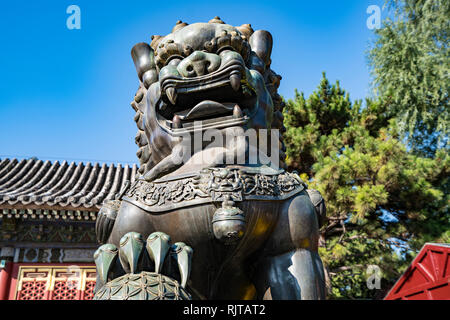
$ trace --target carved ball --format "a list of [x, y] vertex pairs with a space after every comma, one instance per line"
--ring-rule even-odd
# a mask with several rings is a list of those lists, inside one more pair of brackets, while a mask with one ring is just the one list
[[138, 274], [127, 274], [112, 280], [107, 283], [97, 291], [94, 297], [94, 300], [191, 300], [190, 294], [175, 280], [166, 276], [152, 272], [143, 271]]

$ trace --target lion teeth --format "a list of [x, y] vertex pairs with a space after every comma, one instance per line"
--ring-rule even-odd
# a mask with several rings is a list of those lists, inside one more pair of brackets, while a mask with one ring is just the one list
[[233, 118], [236, 118], [237, 119], [242, 117], [243, 115], [243, 113], [241, 109], [238, 104], [236, 104], [233, 109]]
[[230, 80], [231, 86], [232, 87], [234, 91], [238, 91], [240, 87], [241, 78], [240, 74], [236, 73], [230, 76]]
[[166, 94], [168, 98], [172, 105], [176, 105], [177, 95], [175, 88], [171, 87], [166, 89]]
[[172, 120], [172, 128], [176, 129], [181, 128], [181, 120], [179, 116], [178, 115], [174, 115], [174, 116]]

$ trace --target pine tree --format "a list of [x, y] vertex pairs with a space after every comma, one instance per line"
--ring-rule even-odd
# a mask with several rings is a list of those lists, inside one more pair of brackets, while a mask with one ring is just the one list
[[[450, 242], [450, 217], [447, 206], [449, 199], [447, 190], [450, 158], [443, 150], [437, 152], [434, 158], [424, 158], [411, 153], [403, 143], [396, 118], [389, 112], [389, 102], [367, 99], [364, 108], [361, 101], [351, 102], [349, 95], [340, 87], [339, 82], [331, 86], [324, 74], [318, 89], [307, 99], [296, 91], [294, 100], [289, 100], [284, 110], [286, 132], [287, 162], [291, 170], [296, 170], [311, 188], [319, 190], [325, 199], [327, 206], [327, 221], [321, 229], [320, 251], [329, 281], [329, 298], [381, 298], [399, 277], [425, 242]], [[370, 290], [366, 285], [368, 265], [378, 265], [382, 273], [381, 290]]]
[[432, 157], [438, 148], [449, 148], [449, 91], [450, 83], [449, 79], [450, 61], [449, 41], [450, 27], [450, 1], [444, 0], [386, 0], [388, 10], [385, 14], [392, 16], [383, 22], [383, 27], [376, 31], [376, 39], [368, 56], [373, 77], [373, 85], [378, 95], [388, 104], [390, 113], [397, 118], [400, 132], [408, 137], [408, 146], [412, 148], [415, 153]]

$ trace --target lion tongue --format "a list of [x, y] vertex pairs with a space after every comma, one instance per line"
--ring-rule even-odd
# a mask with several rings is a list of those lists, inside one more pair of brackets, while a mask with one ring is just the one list
[[177, 113], [176, 114], [183, 120], [193, 120], [201, 118], [209, 117], [213, 116], [216, 117], [219, 115], [230, 114], [232, 111], [234, 115], [233, 109], [237, 106], [235, 103], [220, 103], [213, 101], [209, 100], [205, 100], [195, 106], [194, 108]]

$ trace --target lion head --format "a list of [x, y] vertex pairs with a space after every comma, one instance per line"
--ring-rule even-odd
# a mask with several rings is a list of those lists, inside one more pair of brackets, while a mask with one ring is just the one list
[[[152, 36], [151, 44], [141, 43], [134, 46], [131, 53], [139, 77], [140, 85], [132, 105], [136, 112], [135, 120], [138, 127], [136, 142], [140, 148], [137, 154], [141, 165], [139, 172], [144, 176], [153, 170], [152, 178], [177, 169], [166, 160], [173, 152], [180, 140], [179, 135], [194, 134], [196, 127], [200, 122], [202, 130], [210, 128], [225, 130], [229, 128], [279, 129], [284, 132], [282, 113], [283, 102], [277, 91], [281, 78], [271, 68], [272, 35], [267, 31], [261, 30], [254, 31], [249, 24], [236, 27], [226, 24], [217, 17], [207, 23], [188, 24], [178, 21], [171, 33], [165, 36]], [[280, 163], [284, 166], [284, 145], [281, 140]]]

